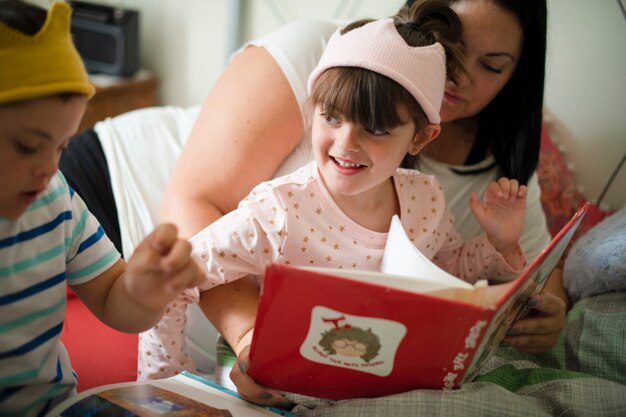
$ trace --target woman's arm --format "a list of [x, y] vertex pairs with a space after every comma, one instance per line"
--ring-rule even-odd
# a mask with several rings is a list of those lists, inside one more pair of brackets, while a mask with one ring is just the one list
[[[190, 238], [203, 228], [234, 208], [258, 183], [270, 179], [299, 143], [303, 133], [302, 117], [298, 103], [289, 83], [278, 64], [264, 48], [248, 47], [234, 58], [218, 81], [204, 104], [192, 133], [183, 150], [164, 195], [161, 217], [177, 224], [183, 236]], [[201, 294], [200, 307], [221, 335], [234, 347], [254, 325], [259, 294], [256, 284], [250, 279], [242, 279]], [[257, 390], [263, 389], [250, 381], [250, 385]]]
[[205, 102], [189, 139], [183, 149], [165, 193], [161, 213], [162, 221], [174, 222], [179, 228], [182, 236], [190, 238], [203, 228], [234, 208], [258, 183], [270, 179], [276, 171], [298, 144], [303, 132], [302, 118], [299, 106], [288, 82], [277, 63], [265, 49], [257, 47], [248, 47], [234, 58], [216, 84]]

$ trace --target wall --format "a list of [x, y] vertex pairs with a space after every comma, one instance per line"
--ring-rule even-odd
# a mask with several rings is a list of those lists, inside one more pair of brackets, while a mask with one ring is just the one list
[[[626, 22], [615, 0], [549, 0], [549, 28], [548, 61], [545, 104], [552, 116], [550, 126], [555, 139], [568, 149], [567, 159], [571, 161], [576, 178], [587, 198], [596, 199], [626, 150]], [[226, 64], [228, 54], [245, 40], [268, 32], [284, 23], [298, 18], [321, 17], [352, 19], [362, 17], [383, 17], [394, 13], [404, 1], [353, 0], [88, 0], [95, 2], [135, 8], [141, 11], [142, 66], [154, 72], [161, 79], [160, 98], [162, 104], [188, 105], [201, 103]], [[604, 200], [614, 208], [626, 204], [626, 169], [625, 165]], [[49, 0], [31, 0], [46, 5]]]
[[[549, 0], [549, 41], [545, 104], [552, 116], [551, 127], [555, 140], [562, 142], [568, 150], [567, 158], [573, 166], [576, 182], [582, 185], [582, 191], [586, 197], [596, 201], [609, 178], [626, 152], [626, 18], [622, 13], [616, 0]], [[623, 166], [603, 201], [613, 208], [626, 204], [626, 166]]]

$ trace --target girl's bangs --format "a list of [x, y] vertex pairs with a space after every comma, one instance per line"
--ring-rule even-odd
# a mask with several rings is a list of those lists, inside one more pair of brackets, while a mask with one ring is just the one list
[[319, 76], [311, 95], [311, 99], [314, 105], [320, 106], [327, 115], [334, 117], [341, 116], [344, 120], [361, 125], [369, 131], [387, 131], [410, 121], [401, 119], [398, 111], [401, 105], [409, 111], [410, 118], [414, 119], [415, 110], [423, 114], [421, 108], [416, 101], [404, 88], [394, 81], [384, 76], [365, 69], [353, 67], [338, 67], [329, 69]]

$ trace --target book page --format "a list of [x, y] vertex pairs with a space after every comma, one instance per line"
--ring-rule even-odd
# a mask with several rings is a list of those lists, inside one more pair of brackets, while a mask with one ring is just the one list
[[459, 278], [446, 272], [421, 253], [410, 240], [403, 227], [398, 216], [394, 215], [392, 219], [387, 241], [385, 248], [381, 265], [381, 271], [387, 274], [407, 276], [422, 281], [428, 281], [431, 286], [443, 289], [454, 287], [458, 288], [471, 289], [475, 287]]
[[253, 417], [282, 415], [291, 416], [288, 412], [272, 408], [265, 408], [240, 399], [236, 393], [195, 375], [184, 372], [173, 377], [160, 380], [112, 384], [87, 390], [63, 402], [48, 413], [46, 417], [74, 417], [89, 415], [126, 416], [130, 415], [143, 417], [159, 415], [175, 416], [228, 417]]

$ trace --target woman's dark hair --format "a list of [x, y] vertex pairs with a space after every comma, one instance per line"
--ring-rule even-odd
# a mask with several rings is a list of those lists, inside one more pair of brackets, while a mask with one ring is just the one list
[[494, 2], [517, 17], [523, 33], [523, 42], [521, 55], [513, 75], [501, 91], [486, 107], [480, 114], [476, 146], [491, 150], [504, 176], [517, 179], [521, 184], [526, 184], [538, 165], [542, 121], [546, 52], [547, 22], [547, 9], [545, 0], [494, 0]]
[[45, 22], [48, 12], [44, 9], [32, 4], [19, 0], [0, 0], [0, 21], [11, 28], [26, 35], [32, 36], [39, 32]]
[[[428, 119], [418, 102], [404, 87], [387, 77], [369, 70], [353, 67], [337, 67], [326, 70], [318, 79], [311, 93], [311, 101], [323, 108], [328, 116], [343, 116], [346, 120], [357, 123], [371, 131], [386, 131], [407, 122], [406, 118], [402, 119], [398, 113], [400, 105], [407, 110], [418, 131], [428, 124]], [[458, 44], [461, 38], [461, 25], [457, 15], [443, 1], [433, 0], [407, 9], [405, 16], [395, 16], [394, 21], [397, 31], [407, 44], [414, 47], [427, 46], [439, 41], [446, 52], [446, 70], [453, 79], [460, 64]], [[342, 29], [342, 35], [373, 20], [360, 20], [349, 25]], [[402, 166], [415, 166], [408, 159], [404, 160]], [[406, 156], [411, 159], [411, 155]]]
[[[476, 140], [467, 162], [472, 163], [483, 159], [488, 149], [492, 152], [499, 168], [504, 176], [517, 179], [521, 184], [526, 184], [536, 169], [539, 157], [545, 73], [547, 25], [547, 11], [546, 0], [491, 0], [496, 4], [516, 17], [523, 32], [522, 51], [515, 70], [511, 78], [496, 97], [487, 105], [479, 115], [479, 125]], [[448, 5], [452, 5], [460, 0], [447, 0]]]

